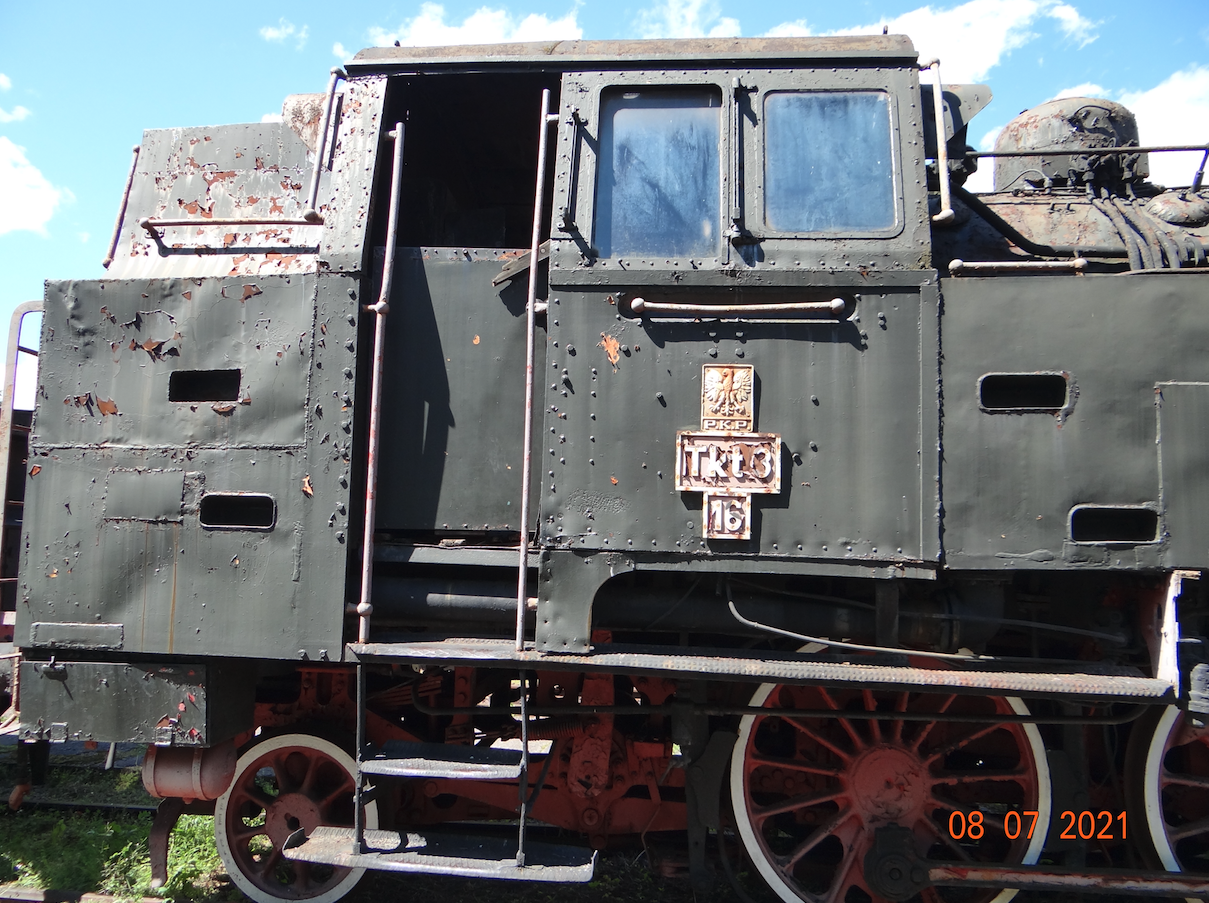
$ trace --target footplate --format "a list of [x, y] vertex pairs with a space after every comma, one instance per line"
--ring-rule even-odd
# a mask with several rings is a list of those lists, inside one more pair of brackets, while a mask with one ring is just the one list
[[538, 843], [525, 843], [525, 866], [516, 865], [516, 841], [511, 838], [481, 837], [409, 832], [405, 834], [383, 830], [366, 830], [362, 853], [354, 852], [355, 831], [350, 828], [318, 827], [307, 837], [299, 830], [283, 845], [282, 855], [287, 858], [342, 867], [523, 881], [583, 883], [592, 880], [596, 856], [595, 851], [577, 847]]

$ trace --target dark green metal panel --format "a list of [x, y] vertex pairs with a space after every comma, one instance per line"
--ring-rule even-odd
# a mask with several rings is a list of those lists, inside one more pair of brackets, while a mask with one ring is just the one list
[[[383, 396], [382, 468], [379, 478], [378, 528], [383, 530], [444, 531], [518, 531], [523, 443], [526, 272], [498, 287], [490, 285], [505, 263], [523, 253], [517, 250], [398, 249], [387, 335]], [[538, 361], [543, 360], [539, 333]]]
[[[105, 648], [139, 652], [321, 659], [341, 655], [347, 542], [356, 328], [356, 281], [339, 276], [297, 276], [49, 284], [44, 326], [39, 408], [33, 436], [28, 500], [40, 516], [28, 520], [20, 589], [17, 644], [46, 648]], [[234, 369], [240, 372], [237, 394], [208, 383], [206, 374]], [[174, 400], [170, 388], [183, 374], [189, 400]]]
[[251, 726], [255, 669], [238, 661], [160, 665], [129, 663], [69, 662], [26, 662], [20, 664], [21, 700], [20, 739], [36, 739], [141, 743], [162, 745], [211, 746]]
[[1209, 383], [1197, 383], [1163, 383], [1158, 387], [1159, 451], [1161, 479], [1161, 498], [1167, 547], [1165, 561], [1169, 567], [1198, 568], [1209, 566]]
[[[943, 281], [944, 475], [944, 540], [947, 565], [957, 568], [1036, 568], [1078, 566], [1158, 568], [1165, 543], [1070, 542], [1070, 515], [1077, 505], [1158, 506], [1160, 486], [1155, 427], [1156, 383], [1169, 380], [1202, 381], [1209, 379], [1209, 329], [1194, 277], [1154, 274], [1142, 278], [1118, 275], [1016, 279], [958, 278]], [[1068, 373], [1073, 401], [1064, 412], [990, 413], [979, 408], [979, 378], [988, 373], [1035, 374]]]
[[[572, 548], [693, 554], [707, 551], [860, 562], [935, 560], [938, 554], [936, 484], [936, 308], [934, 287], [864, 294], [855, 319], [837, 324], [733, 322], [665, 322], [622, 317], [606, 293], [558, 291], [550, 313], [550, 346], [542, 384], [547, 400], [535, 458], [540, 475], [543, 541]], [[702, 365], [730, 362], [755, 366], [755, 430], [780, 434], [782, 441], [782, 492], [753, 498], [754, 532], [751, 540], [703, 540], [701, 494], [677, 492], [675, 474], [676, 431], [701, 429]], [[619, 360], [613, 365], [603, 344], [616, 340]]]

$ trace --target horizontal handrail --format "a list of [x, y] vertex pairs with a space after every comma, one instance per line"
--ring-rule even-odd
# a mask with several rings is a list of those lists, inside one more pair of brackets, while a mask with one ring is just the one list
[[1065, 272], [1072, 271], [1080, 273], [1086, 269], [1089, 260], [1079, 257], [1070, 260], [1048, 261], [985, 261], [971, 262], [960, 259], [953, 259], [949, 265], [950, 274], [955, 276], [963, 273], [994, 272], [1050, 271]]
[[823, 318], [838, 318], [849, 304], [843, 298], [836, 298], [826, 301], [737, 304], [702, 304], [671, 302], [649, 302], [641, 298], [634, 298], [630, 303], [630, 309], [639, 316], [652, 315], [685, 316], [701, 317], [741, 316], [800, 313], [816, 315]]

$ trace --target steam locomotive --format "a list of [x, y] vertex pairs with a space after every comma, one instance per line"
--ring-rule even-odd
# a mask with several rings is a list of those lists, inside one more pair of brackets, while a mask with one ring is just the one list
[[[1148, 182], [1150, 156], [1128, 109], [1091, 97], [1052, 101], [1015, 119], [989, 155], [970, 151], [966, 126], [991, 98], [986, 86], [946, 84], [904, 36], [868, 37], [562, 43], [366, 50], [332, 76], [327, 93], [287, 98], [282, 122], [148, 131], [135, 151], [104, 280], [46, 283], [34, 414], [7, 412], [5, 580], [22, 742], [145, 742], [144, 784], [162, 801], [152, 836], [153, 868], [163, 878], [168, 834], [182, 810], [214, 811], [218, 847], [235, 883], [254, 901], [339, 900], [368, 868], [537, 881], [589, 881], [596, 851], [634, 836], [672, 838], [668, 862], [702, 887], [745, 859], [784, 901], [1008, 901], [1020, 888], [1209, 897], [1209, 662], [1203, 570], [1209, 563], [1208, 197], [1200, 171], [1174, 190]], [[962, 183], [989, 156], [997, 190], [975, 196]]]

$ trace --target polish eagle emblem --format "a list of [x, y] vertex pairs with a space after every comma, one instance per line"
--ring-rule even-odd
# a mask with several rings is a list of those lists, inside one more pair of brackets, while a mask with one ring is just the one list
[[703, 396], [708, 414], [722, 418], [750, 417], [750, 403], [752, 395], [753, 371], [752, 367], [707, 367], [704, 376]]

